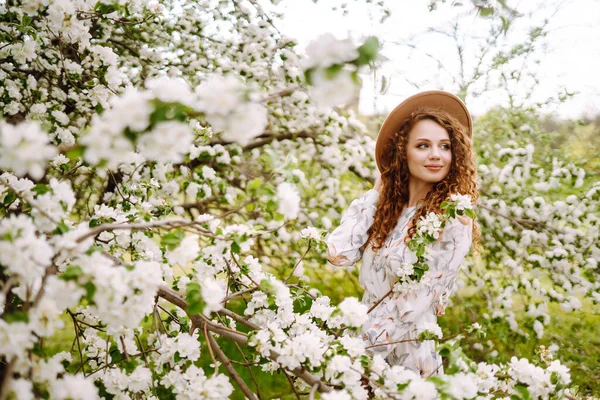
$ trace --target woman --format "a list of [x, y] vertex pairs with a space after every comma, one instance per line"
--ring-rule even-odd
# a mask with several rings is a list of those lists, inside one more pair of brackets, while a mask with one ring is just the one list
[[469, 217], [460, 217], [449, 221], [437, 241], [431, 244], [427, 252], [429, 270], [419, 282], [389, 293], [397, 281], [396, 270], [405, 263], [414, 263], [416, 256], [407, 247], [406, 242], [416, 234], [416, 221], [430, 212], [441, 213], [441, 203], [449, 199], [451, 194], [470, 195], [473, 202], [477, 200], [476, 172], [471, 141], [472, 122], [466, 106], [454, 95], [441, 91], [427, 91], [410, 97], [393, 110], [382, 125], [376, 145], [376, 159], [381, 175], [374, 188], [352, 202], [340, 225], [328, 238], [328, 259], [334, 265], [351, 266], [362, 257], [362, 266], [359, 279], [364, 291], [363, 303], [370, 307], [369, 318], [361, 331], [367, 349], [374, 354], [382, 354], [391, 365], [402, 365], [425, 377], [443, 373], [441, 357], [436, 353], [433, 341], [417, 341], [418, 334], [429, 327], [436, 327], [437, 316], [443, 315], [447, 299], [450, 295], [461, 264], [479, 232]]

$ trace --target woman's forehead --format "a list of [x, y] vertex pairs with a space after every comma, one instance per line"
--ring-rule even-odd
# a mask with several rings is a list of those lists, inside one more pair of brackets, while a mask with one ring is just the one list
[[416, 140], [425, 140], [436, 141], [449, 140], [450, 138], [448, 133], [445, 128], [444, 128], [434, 121], [425, 119], [420, 121], [415, 124], [409, 133], [408, 139], [413, 141]]

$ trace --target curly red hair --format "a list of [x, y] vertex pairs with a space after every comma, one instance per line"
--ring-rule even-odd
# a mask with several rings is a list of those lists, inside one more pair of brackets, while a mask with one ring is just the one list
[[[373, 251], [382, 248], [388, 235], [395, 226], [401, 214], [408, 204], [409, 196], [409, 179], [410, 175], [406, 155], [406, 148], [409, 134], [418, 121], [431, 120], [437, 123], [447, 131], [451, 142], [452, 159], [450, 168], [446, 177], [435, 185], [419, 203], [421, 205], [417, 210], [413, 218], [405, 240], [412, 238], [416, 230], [416, 221], [430, 212], [441, 213], [441, 202], [448, 200], [451, 194], [458, 193], [464, 195], [470, 195], [473, 203], [478, 200], [479, 194], [477, 190], [475, 158], [471, 140], [465, 128], [451, 115], [442, 111], [424, 109], [413, 112], [406, 122], [400, 127], [394, 138], [395, 146], [391, 147], [391, 161], [388, 167], [381, 173], [382, 185], [380, 192], [380, 196], [373, 224], [368, 231], [369, 236], [366, 244], [373, 242]], [[476, 248], [479, 242], [480, 234], [477, 224], [474, 224], [473, 237], [473, 243]]]

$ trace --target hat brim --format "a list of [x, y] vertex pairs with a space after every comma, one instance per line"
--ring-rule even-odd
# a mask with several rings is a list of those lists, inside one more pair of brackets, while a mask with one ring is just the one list
[[414, 111], [421, 109], [427, 109], [445, 111], [456, 119], [467, 130], [467, 134], [472, 138], [472, 119], [464, 103], [456, 96], [448, 92], [437, 90], [432, 90], [419, 93], [409, 97], [392, 110], [383, 123], [379, 132], [376, 144], [375, 153], [377, 165], [381, 173], [391, 163], [389, 147], [393, 142], [394, 136], [398, 130]]

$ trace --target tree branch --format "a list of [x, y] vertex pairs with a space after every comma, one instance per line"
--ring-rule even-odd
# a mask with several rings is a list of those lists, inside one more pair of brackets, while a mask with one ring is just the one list
[[[200, 320], [198, 325], [206, 324], [208, 330], [215, 333], [232, 340], [237, 343], [247, 346], [248, 342], [247, 336], [241, 333], [222, 326], [208, 320], [199, 314], [193, 315], [188, 314], [192, 320]], [[333, 389], [325, 383], [303, 368], [296, 368], [290, 372], [311, 386], [318, 385], [319, 392], [329, 392]], [[158, 291], [158, 296], [172, 303], [187, 312], [187, 303], [180, 294], [163, 284]], [[268, 358], [277, 362], [279, 355], [276, 351], [271, 351]], [[258, 326], [247, 321], [244, 323], [251, 328], [257, 330], [262, 329]], [[227, 312], [222, 314], [228, 315]], [[221, 312], [226, 311], [221, 309]]]
[[208, 333], [206, 336], [209, 343], [209, 346], [213, 348], [214, 352], [219, 359], [227, 370], [232, 378], [240, 388], [247, 398], [251, 400], [258, 400], [256, 396], [249, 388], [243, 380], [235, 370], [231, 362], [221, 349], [213, 338], [211, 333]]
[[[90, 237], [93, 237], [104, 231], [115, 230], [123, 230], [146, 229], [161, 227], [168, 227], [172, 229], [182, 227], [200, 225], [199, 222], [179, 219], [174, 219], [172, 220], [163, 220], [144, 223], [133, 223], [129, 224], [121, 223], [111, 223], [99, 225], [75, 240], [78, 244]], [[200, 227], [196, 227], [202, 234], [213, 237], [212, 233]]]

